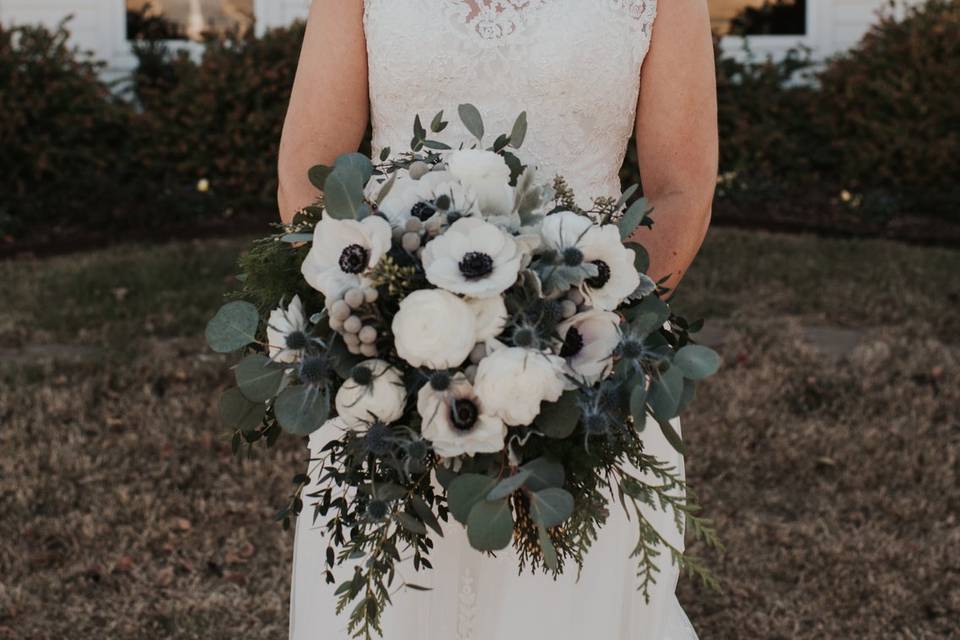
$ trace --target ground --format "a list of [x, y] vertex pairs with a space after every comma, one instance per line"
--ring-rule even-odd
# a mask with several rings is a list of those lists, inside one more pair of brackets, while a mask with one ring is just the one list
[[[960, 636], [960, 314], [960, 252], [875, 242], [719, 230], [711, 233], [701, 257], [678, 293], [678, 308], [710, 319], [703, 340], [716, 345], [726, 360], [722, 373], [704, 385], [684, 423], [690, 478], [727, 547], [724, 553], [703, 552], [724, 586], [719, 594], [681, 579], [680, 598], [703, 639], [944, 638]], [[301, 443], [289, 437], [274, 451], [254, 450], [249, 460], [235, 461], [215, 412], [216, 391], [228, 385], [227, 360], [205, 350], [199, 334], [232, 279], [234, 258], [245, 242], [232, 240], [126, 248], [47, 259], [0, 263], [5, 302], [0, 316], [0, 638], [24, 640], [285, 638], [292, 536], [271, 521], [306, 458]]]

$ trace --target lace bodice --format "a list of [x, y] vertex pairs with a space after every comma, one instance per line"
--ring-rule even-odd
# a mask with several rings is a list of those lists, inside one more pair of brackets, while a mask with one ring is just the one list
[[365, 0], [365, 14], [374, 154], [387, 145], [395, 152], [409, 149], [415, 113], [427, 122], [442, 108], [451, 124], [438, 138], [453, 146], [474, 141], [455, 116], [458, 103], [475, 103], [484, 117], [488, 139], [482, 141], [488, 147], [500, 133], [509, 133], [516, 115], [526, 109], [530, 132], [523, 146], [524, 157], [549, 175], [562, 172], [584, 204], [593, 197], [620, 195], [618, 172], [634, 122], [641, 66], [649, 46], [657, 0]]

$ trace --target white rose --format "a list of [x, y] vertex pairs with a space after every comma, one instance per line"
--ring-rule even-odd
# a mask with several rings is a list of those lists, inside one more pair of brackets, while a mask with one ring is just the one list
[[335, 404], [339, 416], [347, 427], [355, 430], [364, 428], [376, 421], [389, 424], [401, 418], [404, 412], [407, 394], [402, 375], [398, 370], [385, 361], [371, 358], [356, 366], [350, 379], [346, 380], [337, 392]]
[[415, 368], [424, 366], [435, 369], [451, 368], [460, 365], [469, 355], [476, 343], [477, 325], [475, 313], [467, 303], [452, 293], [439, 289], [426, 289], [413, 292], [401, 301], [399, 309], [392, 322], [392, 330], [398, 355]]
[[450, 154], [447, 160], [449, 172], [463, 183], [473, 188], [479, 200], [480, 207], [484, 215], [495, 216], [509, 215], [513, 211], [514, 193], [509, 184], [510, 170], [502, 156], [491, 151], [475, 150], [458, 150]]
[[613, 354], [619, 343], [621, 335], [619, 330], [620, 318], [615, 312], [592, 309], [575, 315], [558, 325], [557, 330], [563, 342], [559, 354], [566, 362], [573, 376], [582, 379], [588, 384], [593, 385], [612, 371], [613, 365]]
[[477, 324], [475, 342], [484, 343], [497, 337], [503, 332], [509, 318], [504, 299], [500, 296], [478, 299], [467, 299], [467, 303], [475, 313]]
[[462, 373], [458, 373], [451, 381], [448, 389], [436, 390], [428, 383], [419, 391], [417, 407], [422, 419], [421, 435], [431, 442], [437, 454], [445, 458], [466, 454], [471, 456], [477, 453], [494, 453], [503, 449], [507, 429], [502, 420], [488, 413], [475, 393], [472, 385]]
[[541, 401], [554, 402], [559, 399], [565, 388], [565, 382], [561, 374], [564, 362], [561, 358], [536, 351], [517, 347], [510, 347], [497, 350], [479, 362], [474, 388], [486, 412], [499, 417], [508, 425], [519, 426], [531, 424], [540, 412]]

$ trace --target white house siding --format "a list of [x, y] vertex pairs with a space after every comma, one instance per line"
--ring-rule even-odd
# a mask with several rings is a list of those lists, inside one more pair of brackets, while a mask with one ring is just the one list
[[[135, 62], [126, 39], [125, 0], [0, 0], [0, 21], [6, 24], [42, 23], [53, 27], [68, 14], [75, 17], [70, 23], [74, 43], [108, 63], [110, 75], [120, 75], [132, 69]], [[824, 58], [855, 44], [875, 19], [876, 13], [887, 0], [808, 0], [807, 34], [803, 36], [756, 36], [749, 38], [749, 46], [755, 55], [779, 57], [792, 47], [800, 45], [810, 48], [815, 58]], [[258, 33], [275, 26], [282, 26], [307, 15], [311, 0], [255, 0]], [[743, 39], [728, 37], [722, 43], [725, 52], [734, 55], [742, 55]]]

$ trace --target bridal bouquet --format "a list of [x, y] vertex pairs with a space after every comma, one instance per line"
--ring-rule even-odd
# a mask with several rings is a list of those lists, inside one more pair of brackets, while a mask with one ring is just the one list
[[[647, 254], [639, 245], [624, 244], [638, 226], [653, 224], [643, 198], [627, 206], [635, 187], [618, 199], [595, 199], [591, 210], [580, 209], [562, 177], [544, 181], [515, 154], [526, 136], [526, 114], [488, 148], [480, 148], [484, 125], [476, 108], [462, 104], [458, 115], [479, 143], [455, 150], [430, 136], [417, 117], [410, 151], [394, 156], [386, 148], [377, 162], [357, 153], [340, 156], [333, 167], [314, 167], [309, 176], [323, 197], [275, 235], [257, 243], [243, 259], [240, 298], [223, 306], [207, 327], [208, 342], [217, 353], [244, 352], [234, 371], [236, 383], [220, 400], [221, 417], [234, 432], [234, 449], [262, 440], [271, 446], [282, 429], [301, 437], [319, 430], [324, 445], [278, 517], [287, 527], [309, 499], [310, 516], [328, 530], [327, 581], [336, 582], [333, 568], [349, 562], [353, 571], [336, 588], [338, 612], [350, 608], [350, 631], [365, 638], [380, 630], [380, 614], [389, 601], [401, 554], [411, 558], [415, 570], [430, 568], [431, 535], [442, 536], [451, 519], [464, 526], [470, 543], [478, 552], [497, 552], [513, 544], [522, 568], [558, 573], [580, 563], [615, 501], [635, 517], [639, 538], [634, 553], [644, 591], [655, 578], [655, 558], [666, 547], [678, 564], [697, 574], [707, 575], [698, 562], [670, 546], [640, 513], [640, 504], [673, 510], [678, 527], [713, 542], [710, 525], [698, 517], [677, 469], [645, 453], [639, 432], [658, 427], [678, 451], [683, 445], [670, 423], [693, 397], [695, 383], [717, 371], [719, 356], [689, 338], [698, 328], [671, 314], [658, 284], [645, 275]], [[439, 113], [430, 124], [431, 133], [440, 133], [448, 124]]]

